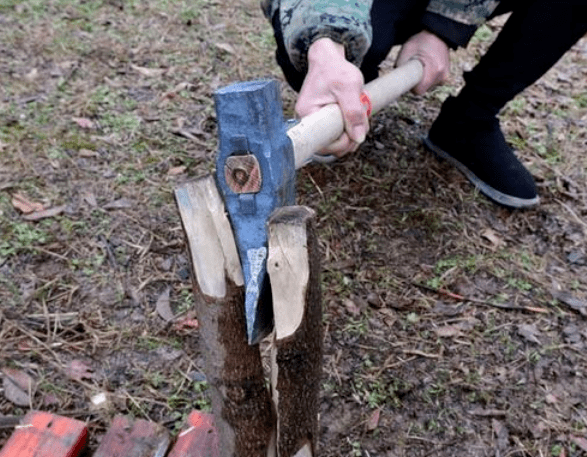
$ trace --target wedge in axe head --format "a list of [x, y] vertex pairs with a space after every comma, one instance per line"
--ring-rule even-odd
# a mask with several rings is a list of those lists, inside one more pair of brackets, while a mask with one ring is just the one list
[[245, 279], [245, 305], [247, 332], [249, 344], [255, 344], [273, 329], [273, 316], [270, 287], [266, 268], [268, 236], [266, 222], [276, 207], [295, 204], [295, 168], [292, 144], [286, 133], [286, 124], [283, 119], [279, 85], [277, 81], [264, 80], [232, 84], [215, 92], [215, 101], [218, 125], [219, 147], [216, 165], [216, 177], [218, 188], [223, 196], [233, 229]]

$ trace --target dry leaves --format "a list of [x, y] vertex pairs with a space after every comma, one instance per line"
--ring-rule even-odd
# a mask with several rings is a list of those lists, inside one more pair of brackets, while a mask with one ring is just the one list
[[66, 205], [62, 205], [40, 211], [36, 211], [30, 214], [23, 216], [23, 219], [30, 221], [35, 221], [56, 216], [64, 212], [66, 208]]
[[167, 288], [158, 298], [156, 304], [156, 309], [158, 313], [161, 318], [168, 322], [172, 321], [175, 317], [170, 305], [170, 288]]
[[96, 127], [95, 126], [94, 122], [89, 119], [85, 118], [81, 118], [75, 117], [71, 119], [74, 122], [81, 128], [86, 129], [93, 129]]
[[3, 383], [4, 395], [9, 401], [18, 406], [30, 406], [32, 397], [36, 388], [36, 384], [32, 377], [20, 370], [10, 368], [6, 368], [2, 370], [4, 376]]
[[494, 250], [502, 246], [504, 243], [503, 239], [497, 235], [497, 234], [493, 229], [489, 228], [488, 228], [482, 232], [481, 236], [491, 243], [491, 249]]
[[461, 326], [457, 324], [453, 325], [447, 325], [434, 330], [435, 331], [439, 337], [453, 337], [457, 336], [461, 334]]
[[65, 211], [66, 205], [58, 206], [46, 209], [43, 204], [33, 201], [26, 196], [20, 193], [17, 193], [12, 196], [12, 205], [24, 214], [22, 219], [29, 221], [35, 221], [56, 216]]
[[541, 334], [539, 330], [537, 329], [535, 324], [527, 325], [529, 324], [518, 325], [518, 334], [524, 338], [528, 341], [537, 344], [542, 344], [538, 338]]
[[188, 332], [193, 330], [197, 330], [199, 327], [199, 321], [195, 317], [193, 313], [188, 313], [188, 315], [176, 321], [173, 326], [174, 330], [179, 332], [184, 331]]
[[132, 207], [133, 205], [132, 201], [126, 198], [121, 198], [106, 204], [103, 208], [107, 210], [116, 209], [123, 209]]
[[136, 71], [142, 75], [146, 77], [160, 77], [168, 71], [170, 70], [168, 69], [156, 68], [151, 68], [143, 67], [132, 64], [131, 63], [131, 68]]
[[231, 45], [227, 43], [215, 43], [215, 46], [219, 49], [235, 56], [236, 52], [235, 48]]
[[66, 366], [65, 371], [66, 375], [71, 379], [78, 381], [82, 381], [85, 379], [91, 379], [96, 378], [92, 368], [84, 362], [80, 360], [73, 360]]
[[23, 194], [17, 193], [12, 196], [12, 205], [17, 209], [23, 213], [28, 214], [32, 213], [36, 211], [42, 211], [44, 208], [42, 204], [31, 200]]
[[560, 302], [568, 306], [572, 309], [578, 312], [583, 316], [587, 316], [587, 302], [584, 301], [577, 298], [568, 292], [562, 291], [551, 291], [553, 297]]
[[366, 431], [372, 431], [376, 429], [378, 427], [380, 419], [380, 409], [377, 409], [373, 411], [373, 412], [370, 416], [365, 425]]
[[169, 169], [167, 173], [169, 176], [173, 176], [181, 174], [185, 172], [187, 168], [186, 166], [176, 166], [178, 167], [173, 167]]

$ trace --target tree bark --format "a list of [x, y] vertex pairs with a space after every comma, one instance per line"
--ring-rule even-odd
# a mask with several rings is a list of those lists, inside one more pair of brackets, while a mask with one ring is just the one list
[[212, 406], [220, 439], [220, 455], [224, 457], [265, 457], [273, 454], [274, 442], [274, 420], [269, 391], [265, 385], [260, 353], [258, 345], [250, 346], [247, 340], [244, 304], [244, 282], [233, 234], [213, 178], [209, 176], [181, 186], [174, 191], [187, 241], [193, 269], [192, 278], [197, 316], [200, 324], [200, 344], [206, 360], [205, 370], [210, 389]]
[[268, 268], [272, 289], [275, 324], [275, 337], [272, 358], [272, 384], [273, 400], [277, 413], [277, 456], [282, 457], [313, 457], [317, 456], [318, 430], [319, 392], [321, 382], [323, 333], [322, 324], [319, 253], [314, 225], [315, 213], [309, 208], [298, 206], [280, 208], [274, 212], [269, 221], [269, 243]]

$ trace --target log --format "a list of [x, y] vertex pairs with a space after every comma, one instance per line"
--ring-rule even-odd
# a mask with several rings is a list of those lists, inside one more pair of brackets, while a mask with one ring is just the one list
[[272, 395], [277, 414], [277, 425], [276, 444], [278, 457], [312, 457], [317, 456], [319, 397], [322, 363], [322, 342], [323, 338], [320, 281], [319, 251], [314, 226], [315, 212], [307, 207], [293, 206], [276, 209], [268, 223], [269, 236], [268, 271], [272, 287], [275, 327], [272, 357]]
[[266, 457], [273, 447], [274, 423], [270, 394], [265, 384], [260, 352], [258, 345], [249, 345], [247, 339], [244, 303], [244, 282], [233, 234], [220, 196], [213, 178], [208, 176], [181, 186], [175, 190], [175, 196], [187, 242], [193, 268], [192, 279], [197, 317], [200, 324], [199, 334], [200, 346], [206, 361], [205, 371], [210, 388], [211, 403], [219, 436], [220, 455], [224, 457]]

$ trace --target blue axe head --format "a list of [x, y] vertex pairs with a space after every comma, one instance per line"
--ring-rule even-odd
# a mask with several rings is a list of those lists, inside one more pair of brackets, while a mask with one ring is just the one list
[[241, 262], [245, 284], [245, 307], [247, 331], [249, 344], [255, 344], [273, 329], [273, 315], [270, 286], [266, 268], [268, 249], [267, 220], [276, 207], [295, 204], [295, 168], [292, 144], [286, 133], [278, 81], [264, 80], [234, 84], [217, 90], [214, 95], [218, 125], [219, 149], [216, 165], [216, 179], [230, 218]]

